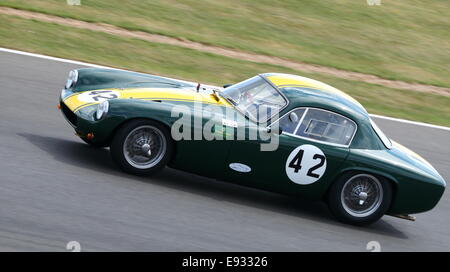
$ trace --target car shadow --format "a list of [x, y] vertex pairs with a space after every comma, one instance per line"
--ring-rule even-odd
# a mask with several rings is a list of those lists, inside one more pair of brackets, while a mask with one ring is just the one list
[[339, 223], [332, 217], [325, 203], [318, 201], [313, 202], [242, 186], [207, 178], [166, 167], [164, 170], [150, 177], [145, 177], [130, 175], [121, 171], [112, 161], [108, 149], [92, 147], [84, 143], [46, 136], [27, 133], [18, 133], [17, 135], [24, 138], [35, 146], [54, 157], [57, 161], [84, 168], [93, 170], [127, 179], [164, 186], [172, 189], [179, 190], [212, 198], [216, 200], [225, 201], [271, 211], [297, 217], [365, 232], [403, 239], [407, 240], [408, 236], [391, 224], [382, 219], [372, 225], [364, 227], [358, 227]]

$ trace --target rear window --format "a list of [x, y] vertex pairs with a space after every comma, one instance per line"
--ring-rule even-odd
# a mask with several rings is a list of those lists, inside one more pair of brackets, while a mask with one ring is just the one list
[[392, 148], [392, 143], [391, 141], [382, 131], [371, 118], [370, 120], [372, 127], [380, 139], [387, 148], [390, 149]]
[[296, 132], [296, 135], [320, 141], [342, 145], [349, 145], [356, 130], [356, 124], [349, 119], [333, 112], [322, 110], [309, 108], [304, 117], [302, 122]]

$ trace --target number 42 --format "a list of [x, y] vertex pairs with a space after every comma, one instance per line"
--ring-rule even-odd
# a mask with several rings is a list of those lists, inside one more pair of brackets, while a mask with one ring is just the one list
[[[321, 176], [318, 174], [313, 172], [323, 166], [325, 162], [325, 158], [323, 155], [319, 154], [314, 154], [312, 158], [314, 159], [312, 160], [321, 160], [317, 164], [310, 168], [307, 172], [307, 176], [309, 176], [314, 178], [318, 178]], [[291, 168], [293, 168], [295, 173], [297, 173], [301, 170], [302, 166], [301, 164], [303, 159], [304, 154], [304, 150], [300, 149], [299, 151], [294, 157], [291, 161], [288, 166]]]

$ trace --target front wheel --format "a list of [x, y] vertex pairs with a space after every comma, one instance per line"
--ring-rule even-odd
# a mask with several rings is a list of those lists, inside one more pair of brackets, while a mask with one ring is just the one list
[[380, 219], [390, 207], [392, 196], [392, 189], [390, 183], [386, 180], [380, 177], [365, 173], [347, 173], [338, 179], [332, 186], [329, 192], [328, 199], [328, 204], [331, 212], [337, 219], [343, 222], [355, 225], [365, 225], [373, 223]]
[[173, 150], [173, 146], [169, 131], [166, 127], [152, 120], [134, 120], [125, 124], [117, 131], [112, 140], [110, 150], [113, 161], [118, 164], [120, 168], [129, 173], [141, 175], [151, 174], [163, 168], [169, 162]]

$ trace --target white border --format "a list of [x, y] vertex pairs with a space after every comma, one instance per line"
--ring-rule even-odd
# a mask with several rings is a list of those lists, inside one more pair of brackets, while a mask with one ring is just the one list
[[[119, 70], [125, 70], [121, 69], [105, 66], [84, 62], [55, 57], [48, 56], [44, 55], [21, 51], [12, 49], [4, 48], [0, 48], [0, 52], [4, 52], [9, 53], [21, 55], [33, 57], [49, 60], [66, 63], [85, 66], [96, 68], [101, 68]], [[450, 127], [436, 125], [420, 122], [396, 118], [384, 116], [373, 114], [368, 114], [372, 117], [392, 121], [409, 124], [419, 126], [450, 131]], [[192, 81], [188, 83], [193, 83]]]

